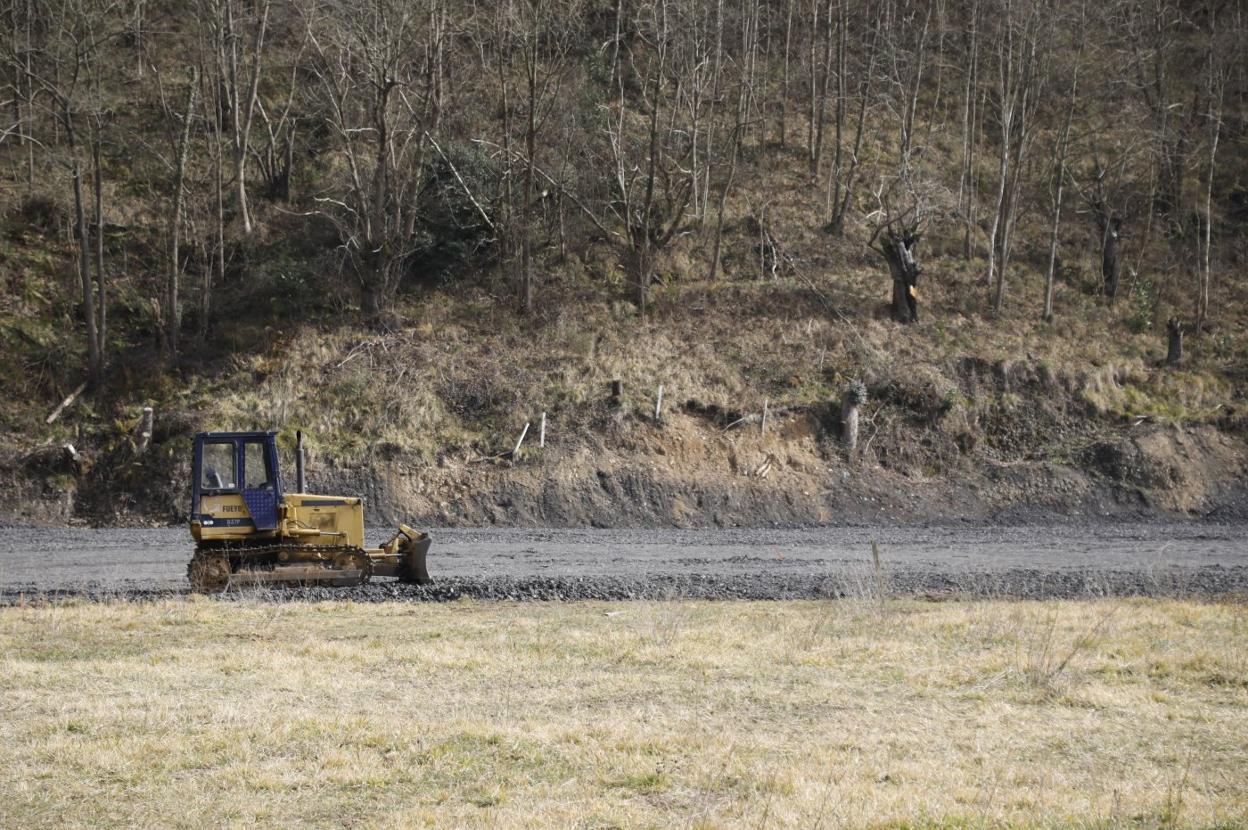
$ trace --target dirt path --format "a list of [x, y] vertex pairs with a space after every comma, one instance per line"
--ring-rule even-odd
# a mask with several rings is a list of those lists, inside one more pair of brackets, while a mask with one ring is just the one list
[[[422, 588], [380, 580], [357, 589], [316, 588], [265, 593], [271, 598], [446, 599], [464, 596], [505, 599], [656, 598], [686, 596], [718, 598], [790, 598], [871, 594], [876, 584], [869, 551], [872, 539], [880, 545], [884, 583], [893, 592], [1039, 597], [1097, 594], [1215, 594], [1248, 591], [1248, 526], [1169, 523], [1034, 526], [936, 525], [927, 527], [709, 530], [619, 530], [437, 529], [429, 566], [437, 584]], [[22, 596], [144, 597], [185, 591], [184, 572], [192, 548], [185, 530], [0, 528], [0, 602]]]

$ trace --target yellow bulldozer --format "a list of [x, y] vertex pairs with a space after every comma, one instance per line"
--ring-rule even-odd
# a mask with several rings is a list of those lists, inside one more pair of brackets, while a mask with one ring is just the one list
[[213, 592], [254, 584], [310, 584], [359, 585], [378, 575], [421, 584], [431, 582], [425, 558], [431, 543], [429, 535], [403, 525], [379, 548], [365, 548], [362, 498], [307, 494], [302, 433], [296, 435], [296, 491], [285, 492], [279, 466], [275, 432], [217, 432], [197, 434], [194, 440], [192, 499], [189, 530], [197, 546], [188, 567], [188, 578], [194, 591]]

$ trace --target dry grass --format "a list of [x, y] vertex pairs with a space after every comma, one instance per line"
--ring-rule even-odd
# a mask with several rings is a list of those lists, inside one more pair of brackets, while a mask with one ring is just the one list
[[[1048, 407], [1110, 416], [1079, 424], [1088, 433], [1127, 416], [1179, 423], [1209, 423], [1236, 403], [1227, 368], [1246, 342], [1237, 325], [1227, 328], [1229, 357], [1194, 343], [1182, 372], [1158, 368], [1166, 346], [1159, 330], [1133, 331], [1121, 311], [1065, 282], [1059, 286], [1060, 315], [1052, 325], [1037, 320], [1044, 280], [1035, 266], [1018, 263], [1013, 303], [997, 318], [989, 311], [981, 264], [949, 256], [927, 260], [921, 324], [902, 328], [888, 319], [886, 270], [854, 240], [838, 242], [809, 227], [793, 238], [792, 265], [775, 280], [759, 280], [745, 267], [712, 284], [698, 277], [703, 267], [678, 264], [698, 251], [694, 241], [672, 253], [671, 279], [654, 289], [649, 320], [637, 320], [617, 270], [600, 273], [612, 253], [594, 248], [542, 277], [542, 309], [534, 321], [515, 316], [506, 298], [507, 286], [486, 279], [405, 298], [399, 309], [400, 328], [385, 335], [338, 324], [295, 327], [236, 360], [237, 371], [206, 379], [175, 406], [198, 414], [206, 428], [306, 430], [332, 458], [350, 465], [387, 446], [418, 464], [465, 447], [483, 455], [509, 448], [525, 422], [547, 411], [558, 436], [591, 419], [612, 378], [623, 379], [629, 406], [639, 413], [650, 410], [659, 383], [671, 409], [692, 401], [756, 413], [767, 399], [773, 407], [818, 405], [837, 400], [849, 380], [863, 378], [874, 392], [867, 414], [882, 413], [879, 423], [906, 418], [924, 424], [925, 434], [968, 432], [1002, 409]], [[963, 361], [974, 358], [998, 369], [1014, 399], [1002, 399], [990, 389], [970, 390]], [[1031, 388], [1016, 375], [1039, 371], [1046, 382]], [[1026, 453], [1026, 448], [1010, 447], [1007, 460]], [[878, 400], [888, 390], [899, 390], [895, 400]]]
[[1248, 822], [1248, 617], [1243, 606], [1170, 602], [921, 604], [916, 602], [575, 604], [281, 605], [187, 601], [135, 606], [95, 605], [0, 609], [0, 793], [0, 826], [138, 825], [524, 826], [528, 827], [933, 826], [1239, 827]]

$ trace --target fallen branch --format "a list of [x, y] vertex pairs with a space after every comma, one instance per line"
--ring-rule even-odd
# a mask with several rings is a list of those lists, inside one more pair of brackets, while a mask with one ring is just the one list
[[493, 230], [495, 226], [491, 219], [466, 184], [452, 161], [446, 155], [433, 137], [426, 131], [425, 136], [443, 159], [447, 163], [456, 179], [467, 196], [489, 227]]
[[71, 405], [86, 388], [87, 383], [84, 381], [63, 400], [45, 420], [45, 424], [50, 425], [58, 418], [65, 408]]

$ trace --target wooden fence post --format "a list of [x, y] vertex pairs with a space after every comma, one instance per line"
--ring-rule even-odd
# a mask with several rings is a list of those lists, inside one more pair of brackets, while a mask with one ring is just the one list
[[530, 422], [526, 422], [526, 423], [510, 455], [512, 459], [516, 458], [520, 450], [522, 444], [530, 427]]

